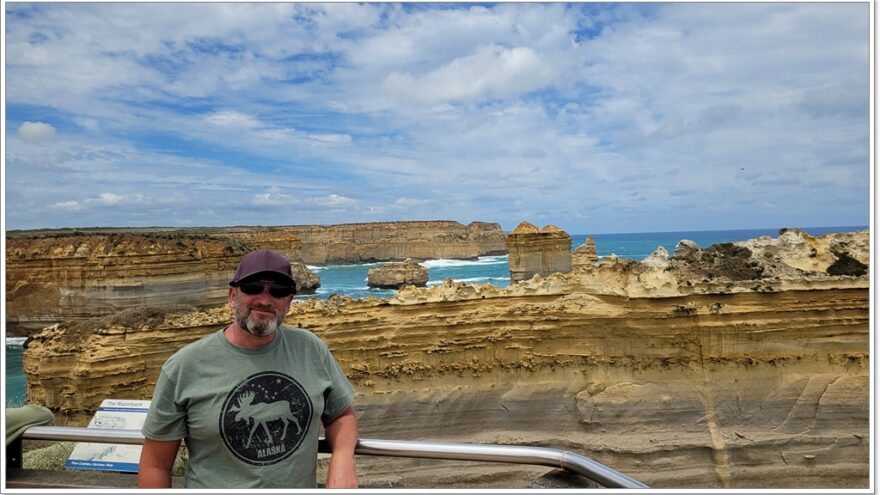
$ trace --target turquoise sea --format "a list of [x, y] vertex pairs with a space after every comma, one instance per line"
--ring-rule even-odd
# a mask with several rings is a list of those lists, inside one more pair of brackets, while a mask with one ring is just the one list
[[[640, 260], [651, 254], [658, 246], [663, 246], [671, 255], [680, 239], [688, 239], [703, 247], [718, 243], [740, 241], [765, 235], [776, 237], [779, 229], [751, 229], [743, 230], [672, 232], [613, 234], [593, 234], [599, 257], [615, 254], [623, 258]], [[507, 255], [481, 257], [476, 260], [429, 260], [421, 263], [429, 270], [429, 286], [439, 284], [446, 278], [477, 284], [489, 283], [503, 288], [509, 284]], [[390, 297], [395, 291], [371, 289], [366, 286], [367, 271], [378, 263], [366, 264], [310, 267], [321, 278], [321, 286], [315, 295], [297, 296], [298, 301], [316, 297], [324, 299], [336, 294], [357, 298], [369, 297]], [[6, 363], [5, 396], [6, 404], [24, 404], [26, 383], [22, 368], [23, 338], [8, 338], [6, 342]], [[807, 233], [816, 236], [837, 232], [846, 232], [866, 229], [867, 225], [836, 227], [802, 228]], [[572, 235], [572, 249], [582, 245], [588, 235]]]

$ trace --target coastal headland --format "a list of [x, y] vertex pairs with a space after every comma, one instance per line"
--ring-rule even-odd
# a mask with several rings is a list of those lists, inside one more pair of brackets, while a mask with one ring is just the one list
[[[589, 256], [577, 258], [570, 273], [535, 276], [504, 288], [447, 281], [432, 288], [406, 287], [389, 299], [333, 297], [293, 304], [286, 323], [311, 330], [325, 341], [355, 385], [358, 418], [362, 437], [550, 446], [575, 451], [609, 465], [653, 487], [782, 488], [866, 488], [869, 482], [869, 287], [868, 231], [814, 237], [791, 228], [778, 236], [702, 248], [683, 241], [672, 256], [660, 248], [640, 263], [611, 257], [595, 260]], [[29, 338], [23, 364], [28, 380], [28, 401], [46, 405], [75, 424], [84, 423], [103, 398], [149, 399], [162, 364], [176, 349], [224, 326], [232, 316], [227, 308], [179, 305], [135, 307], [113, 315], [53, 325]], [[363, 475], [372, 486], [436, 487], [445, 485], [497, 486], [500, 479], [512, 484], [534, 472], [506, 465], [468, 467], [427, 461], [365, 460]]]
[[494, 223], [474, 222], [466, 225], [450, 221], [408, 221], [320, 226], [193, 228], [69, 229], [7, 232], [7, 259], [6, 314], [7, 336], [23, 336], [51, 324], [112, 314], [129, 308], [166, 304], [189, 304], [201, 309], [223, 304], [226, 299], [228, 278], [244, 253], [259, 249], [273, 249], [286, 255], [293, 261], [313, 265], [448, 258], [470, 259], [485, 255], [506, 253], [505, 236], [500, 226]]

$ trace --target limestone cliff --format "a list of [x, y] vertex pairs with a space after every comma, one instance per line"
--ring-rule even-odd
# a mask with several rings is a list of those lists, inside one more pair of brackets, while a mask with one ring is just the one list
[[[650, 264], [609, 258], [571, 273], [539, 277], [501, 289], [488, 285], [468, 285], [449, 281], [429, 289], [406, 287], [389, 300], [332, 298], [293, 304], [286, 323], [310, 329], [326, 342], [357, 388], [356, 406], [362, 436], [371, 438], [424, 439], [556, 446], [591, 456], [655, 487], [801, 487], [866, 488], [869, 480], [869, 277], [833, 276], [821, 271], [804, 272], [754, 246], [699, 248], [699, 256], [680, 259], [658, 252]], [[190, 311], [174, 308], [95, 320], [86, 326], [56, 325], [33, 337], [25, 354], [29, 399], [75, 416], [95, 409], [103, 398], [149, 398], [162, 362], [179, 347], [221, 327], [229, 320], [228, 310]], [[399, 483], [402, 476], [426, 476], [443, 463], [386, 460], [368, 465], [372, 483]], [[462, 465], [455, 478], [481, 480], [485, 473]], [[839, 238], [828, 236], [816, 240], [819, 246], [832, 246]], [[515, 478], [521, 467], [495, 467]], [[856, 260], [863, 253], [851, 243], [847, 252]], [[796, 264], [807, 261], [795, 252], [787, 260]], [[868, 234], [852, 233], [857, 245]]]
[[557, 227], [549, 225], [539, 230], [533, 225], [527, 222], [522, 222], [508, 235], [507, 244], [509, 257], [508, 262], [511, 281], [527, 280], [536, 275], [546, 276], [555, 273], [569, 273], [572, 268], [571, 237], [566, 233]]
[[[396, 222], [321, 226], [198, 228], [194, 229], [85, 229], [81, 231], [24, 231], [7, 233], [6, 269], [7, 273], [6, 308], [7, 335], [23, 335], [53, 323], [111, 314], [128, 308], [169, 303], [191, 304], [201, 309], [225, 302], [227, 282], [243, 253], [259, 249], [275, 249], [296, 262], [315, 264], [434, 258], [474, 258], [482, 255], [504, 253], [506, 237], [498, 224], [475, 222], [468, 225], [446, 221]], [[316, 281], [304, 284], [314, 289]]]
[[500, 225], [495, 223], [473, 222], [467, 225], [449, 221], [407, 221], [323, 226], [302, 226], [251, 228], [222, 234], [250, 244], [258, 244], [261, 248], [277, 250], [294, 260], [313, 265], [357, 263], [383, 261], [401, 261], [407, 258], [419, 260], [448, 258], [455, 259], [466, 259], [486, 255], [506, 253], [505, 237]]
[[220, 305], [226, 300], [228, 282], [241, 256], [252, 249], [237, 240], [178, 233], [144, 234], [126, 233], [106, 234], [73, 234], [60, 236], [14, 237], [7, 238], [6, 265], [6, 311], [7, 335], [26, 334], [28, 329], [41, 328], [50, 323], [110, 314], [129, 308], [147, 305], [178, 303], [203, 307]]

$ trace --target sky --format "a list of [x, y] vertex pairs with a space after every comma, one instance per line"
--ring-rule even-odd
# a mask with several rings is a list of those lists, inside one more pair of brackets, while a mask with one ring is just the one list
[[630, 3], [380, 4], [16, 3], [6, 2], [5, 15], [4, 172], [6, 230], [98, 226], [175, 226], [292, 225], [408, 220], [495, 221], [508, 231], [524, 220], [539, 226], [553, 224], [572, 234], [868, 225], [870, 204], [869, 111], [869, 3]]

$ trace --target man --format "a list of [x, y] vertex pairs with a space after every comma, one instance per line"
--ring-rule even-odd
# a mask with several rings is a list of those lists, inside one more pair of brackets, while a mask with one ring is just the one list
[[325, 345], [315, 336], [305, 330], [281, 326], [296, 290], [289, 260], [274, 252], [265, 250], [244, 255], [229, 286], [229, 303], [235, 314], [234, 321], [227, 327], [182, 348], [163, 365], [143, 430], [145, 438], [139, 466], [138, 487], [171, 487], [171, 471], [182, 438], [190, 451], [185, 481], [187, 488], [315, 488], [319, 422], [323, 423], [332, 454], [327, 476], [327, 488], [357, 488], [354, 455], [357, 433], [356, 420], [351, 404], [354, 390]]

